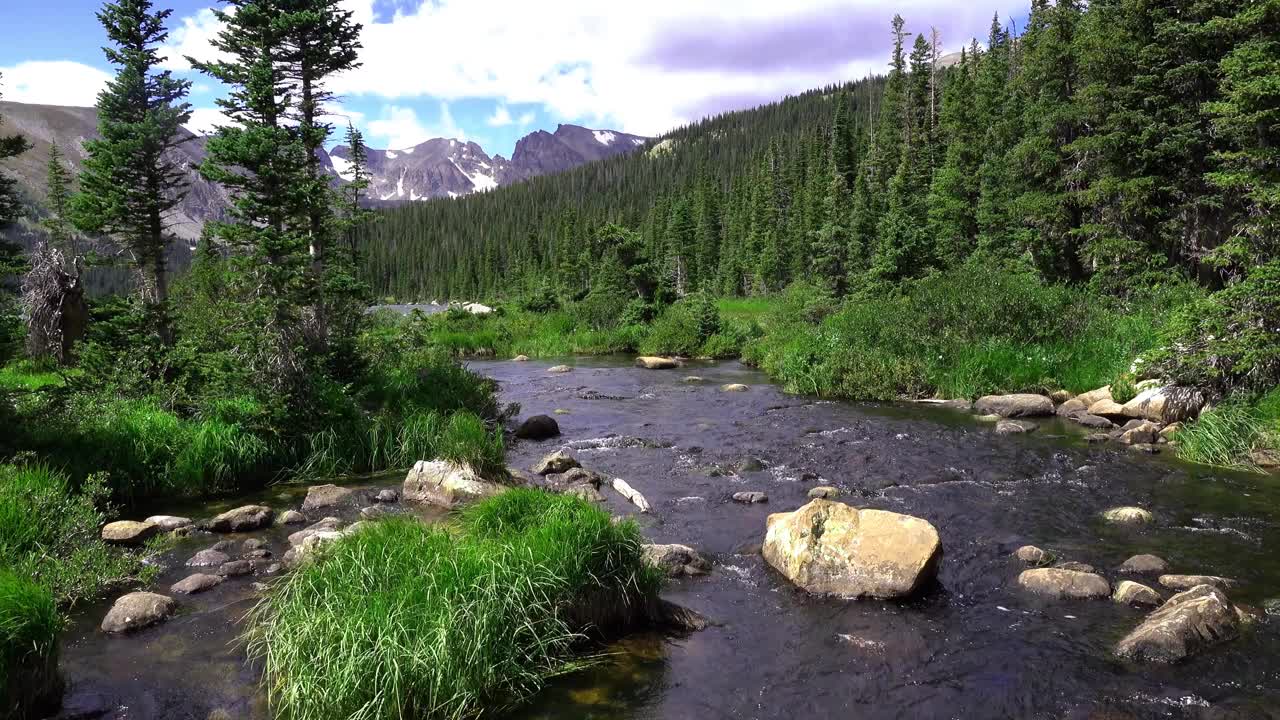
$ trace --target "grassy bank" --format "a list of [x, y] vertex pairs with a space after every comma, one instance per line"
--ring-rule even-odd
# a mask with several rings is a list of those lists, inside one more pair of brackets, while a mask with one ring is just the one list
[[0, 720], [20, 720], [31, 717], [43, 717], [45, 712], [56, 709], [62, 688], [57, 669], [58, 657], [58, 637], [62, 626], [53, 596], [49, 590], [6, 569], [0, 567], [0, 679]]
[[317, 720], [339, 717], [469, 717], [516, 704], [538, 690], [548, 678], [574, 666], [574, 647], [602, 610], [633, 614], [655, 595], [660, 579], [641, 559], [639, 530], [633, 522], [612, 523], [608, 514], [577, 499], [530, 490], [515, 490], [468, 508], [450, 528], [430, 527], [405, 518], [380, 522], [331, 546], [314, 562], [306, 563], [266, 596], [250, 617], [250, 649], [263, 661], [269, 698], [278, 718]]

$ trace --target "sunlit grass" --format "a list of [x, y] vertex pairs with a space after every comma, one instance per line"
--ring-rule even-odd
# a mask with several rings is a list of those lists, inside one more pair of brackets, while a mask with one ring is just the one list
[[0, 566], [0, 679], [0, 717], [7, 718], [35, 717], [38, 710], [50, 710], [49, 701], [57, 699], [61, 686], [57, 673], [58, 653], [58, 638], [62, 625], [53, 596], [48, 590]]

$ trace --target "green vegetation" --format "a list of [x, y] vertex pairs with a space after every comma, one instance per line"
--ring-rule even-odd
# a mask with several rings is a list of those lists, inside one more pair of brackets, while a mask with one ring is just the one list
[[1238, 399], [1218, 406], [1203, 414], [1194, 422], [1179, 430], [1175, 436], [1180, 456], [1193, 462], [1247, 470], [1258, 470], [1258, 465], [1254, 458], [1254, 452], [1280, 453], [1280, 390], [1275, 390], [1253, 402]]
[[513, 705], [537, 691], [549, 678], [575, 666], [574, 648], [589, 634], [642, 618], [661, 581], [658, 573], [642, 561], [639, 530], [633, 522], [613, 523], [608, 514], [575, 498], [517, 489], [465, 509], [451, 528], [432, 527], [407, 518], [382, 521], [330, 545], [271, 590], [250, 616], [249, 650], [264, 663], [269, 698], [277, 718], [317, 720], [339, 717], [389, 718], [412, 717], [466, 718]]
[[58, 673], [58, 639], [62, 624], [52, 595], [48, 590], [0, 566], [0, 678], [0, 719], [11, 720], [40, 716], [57, 707], [63, 686]]

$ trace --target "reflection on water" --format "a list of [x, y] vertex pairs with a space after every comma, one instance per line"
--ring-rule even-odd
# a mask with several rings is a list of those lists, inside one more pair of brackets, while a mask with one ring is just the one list
[[[1240, 580], [1232, 599], [1259, 606], [1280, 594], [1280, 494], [1273, 480], [1190, 467], [1166, 456], [1138, 456], [1114, 447], [1087, 447], [1078, 429], [1052, 420], [1033, 436], [1001, 437], [963, 413], [934, 408], [819, 402], [781, 395], [761, 375], [735, 363], [698, 365], [694, 370], [649, 371], [632, 368], [628, 359], [571, 360], [574, 372], [549, 376], [546, 363], [483, 362], [473, 366], [500, 381], [505, 401], [520, 402], [526, 415], [562, 409], [560, 442], [512, 444], [510, 462], [525, 467], [563, 442], [607, 440], [580, 444], [583, 465], [636, 486], [655, 507], [641, 523], [653, 541], [688, 543], [712, 555], [717, 565], [710, 576], [674, 582], [665, 595], [710, 617], [717, 625], [685, 638], [638, 635], [604, 648], [605, 656], [588, 668], [556, 679], [546, 691], [512, 715], [521, 718], [1018, 718], [1079, 718], [1274, 718], [1280, 705], [1280, 638], [1273, 623], [1258, 622], [1244, 637], [1179, 666], [1133, 666], [1112, 658], [1111, 645], [1141, 620], [1142, 612], [1108, 602], [1054, 603], [1030, 598], [1012, 586], [1020, 567], [1009, 558], [1014, 548], [1030, 542], [1097, 567], [1114, 582], [1116, 566], [1132, 554], [1151, 552], [1166, 558], [1175, 572], [1219, 574]], [[236, 620], [253, 601], [248, 578], [183, 601], [184, 613], [169, 623], [128, 638], [105, 638], [95, 630], [107, 604], [85, 608], [68, 631], [63, 663], [73, 704], [109, 706], [109, 717], [148, 718], [268, 717], [235, 638]], [[848, 503], [919, 515], [938, 527], [945, 549], [938, 590], [910, 603], [848, 602], [805, 596], [768, 568], [758, 554], [768, 513], [797, 508], [815, 484], [837, 485]], [[1157, 515], [1154, 526], [1134, 529], [1106, 525], [1099, 514], [1116, 505], [1141, 505]], [[297, 507], [303, 492], [282, 486], [267, 492], [270, 505]], [[728, 500], [742, 490], [765, 490], [771, 502], [749, 507]], [[168, 554], [178, 563], [213, 540], [192, 539]], [[203, 516], [241, 503], [241, 499], [211, 507], [157, 509]], [[610, 510], [628, 515], [634, 508], [611, 493]], [[288, 530], [271, 530], [272, 549], [282, 552]], [[721, 393], [720, 384], [750, 384], [749, 393]], [[161, 588], [187, 574], [178, 567], [164, 574]], [[705, 384], [681, 383], [686, 373], [703, 376]], [[399, 484], [395, 475], [365, 486]]]

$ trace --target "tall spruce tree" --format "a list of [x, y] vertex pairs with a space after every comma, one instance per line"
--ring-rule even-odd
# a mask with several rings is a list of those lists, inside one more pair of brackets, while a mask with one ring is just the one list
[[928, 230], [940, 262], [946, 266], [955, 265], [972, 253], [976, 242], [977, 226], [975, 207], [978, 197], [978, 170], [982, 153], [980, 128], [975, 113], [974, 80], [978, 57], [976, 44], [968, 50], [962, 50], [961, 61], [947, 77], [939, 114], [939, 133], [946, 145], [945, 157], [932, 179], [928, 201]]
[[49, 243], [69, 256], [77, 255], [76, 249], [72, 245], [74, 237], [70, 219], [71, 181], [70, 175], [63, 163], [63, 155], [55, 142], [50, 147], [47, 165], [47, 206], [49, 213], [43, 224], [48, 236]]
[[[19, 323], [16, 299], [8, 289], [11, 285], [11, 278], [22, 273], [25, 265], [20, 248], [16, 243], [9, 242], [0, 233], [0, 363], [6, 361], [17, 345]], [[6, 230], [8, 225], [16, 221], [22, 213], [21, 197], [18, 192], [17, 180], [0, 168], [0, 232]], [[0, 161], [16, 157], [30, 149], [31, 145], [22, 134], [2, 134], [4, 118], [0, 115]], [[5, 414], [7, 403], [0, 397], [0, 418]]]
[[109, 62], [116, 67], [116, 75], [98, 96], [99, 139], [84, 142], [86, 156], [80, 178], [80, 191], [74, 198], [76, 224], [83, 230], [111, 235], [129, 250], [140, 279], [140, 296], [153, 331], [163, 343], [173, 342], [168, 316], [167, 215], [185, 196], [186, 184], [182, 168], [172, 159], [171, 150], [184, 141], [179, 129], [191, 116], [191, 106], [184, 101], [191, 83], [160, 69], [159, 49], [169, 36], [164, 24], [172, 12], [168, 9], [154, 11], [151, 0], [118, 0], [105, 4], [97, 16], [113, 46], [103, 48]]

